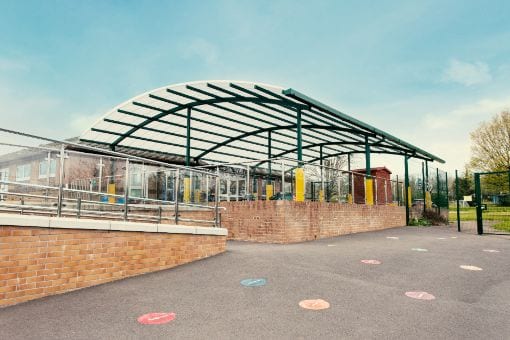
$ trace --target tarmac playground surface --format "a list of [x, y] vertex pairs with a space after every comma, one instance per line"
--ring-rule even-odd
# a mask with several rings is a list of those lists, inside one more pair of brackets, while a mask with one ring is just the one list
[[[403, 227], [381, 231], [350, 235], [298, 244], [280, 245], [230, 242], [224, 254], [171, 269], [118, 281], [0, 309], [0, 339], [306, 339], [310, 338], [321, 339], [510, 339], [510, 238], [491, 235], [479, 236], [467, 233], [458, 233], [449, 227]], [[140, 316], [152, 312], [175, 313], [167, 323], [146, 325], [137, 321]], [[329, 308], [318, 310], [303, 309], [299, 303], [309, 299], [321, 299], [329, 303]], [[157, 316], [144, 320], [158, 320]]]

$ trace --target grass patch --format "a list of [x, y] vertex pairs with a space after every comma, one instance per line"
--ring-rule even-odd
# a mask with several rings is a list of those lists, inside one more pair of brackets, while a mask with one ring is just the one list
[[510, 232], [510, 220], [505, 220], [507, 221], [502, 221], [493, 225], [493, 228], [498, 230], [503, 231]]

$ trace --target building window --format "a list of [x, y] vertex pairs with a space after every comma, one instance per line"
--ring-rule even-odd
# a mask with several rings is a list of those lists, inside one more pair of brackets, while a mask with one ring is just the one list
[[[39, 163], [39, 178], [47, 178], [48, 176], [48, 160], [46, 159]], [[52, 159], [50, 160], [49, 173], [49, 177], [55, 177], [56, 171], [56, 159]]]
[[26, 164], [18, 166], [17, 165], [16, 172], [16, 181], [23, 181], [30, 180], [31, 170], [31, 164]]
[[130, 197], [134, 197], [141, 198], [142, 196], [142, 173], [137, 169], [136, 168], [135, 172], [130, 173], [129, 194]]

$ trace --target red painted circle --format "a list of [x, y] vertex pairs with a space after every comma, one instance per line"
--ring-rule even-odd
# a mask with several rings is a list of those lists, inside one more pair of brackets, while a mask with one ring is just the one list
[[382, 263], [381, 261], [372, 259], [368, 259], [364, 260], [361, 260], [361, 262], [365, 264], [378, 265]]
[[434, 300], [435, 298], [435, 296], [426, 292], [418, 291], [413, 291], [409, 292], [406, 292], [405, 295], [411, 298], [423, 300]]
[[148, 325], [149, 324], [162, 324], [167, 323], [175, 319], [175, 313], [149, 313], [139, 317], [137, 320], [139, 323]]

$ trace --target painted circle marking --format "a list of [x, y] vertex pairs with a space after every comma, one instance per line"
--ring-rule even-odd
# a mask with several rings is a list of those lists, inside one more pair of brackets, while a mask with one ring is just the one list
[[400, 237], [396, 237], [390, 236], [385, 238], [390, 239], [398, 240], [399, 238]]
[[305, 309], [314, 310], [319, 310], [326, 309], [330, 307], [330, 305], [327, 301], [320, 299], [314, 299], [310, 300], [303, 300], [299, 302], [299, 306]]
[[364, 259], [366, 260], [361, 260], [362, 263], [367, 264], [376, 265], [380, 265], [382, 262], [378, 260], [372, 259]]
[[406, 292], [405, 295], [409, 297], [414, 299], [425, 300], [434, 300], [435, 298], [435, 296], [429, 293], [421, 291], [409, 291], [411, 292]]
[[444, 240], [447, 238], [441, 237], [436, 238], [439, 240]]
[[453, 236], [449, 238], [453, 239], [456, 239], [458, 237], [455, 236]]
[[255, 287], [262, 286], [266, 285], [267, 281], [265, 278], [248, 278], [250, 279], [245, 279], [240, 282], [241, 284], [242, 285], [248, 287]]
[[141, 324], [149, 325], [150, 324], [164, 324], [169, 322], [175, 319], [175, 313], [165, 313], [160, 312], [158, 313], [151, 313], [145, 314], [139, 317], [138, 317], [137, 321]]
[[485, 249], [482, 251], [492, 253], [497, 253], [501, 252], [499, 250], [491, 249]]
[[326, 246], [330, 247], [334, 247], [337, 245], [333, 244], [329, 244]]
[[428, 249], [422, 248], [413, 248], [410, 250], [421, 252], [428, 252]]
[[462, 265], [459, 267], [466, 270], [477, 271], [482, 271], [483, 269], [479, 267], [470, 265]]

